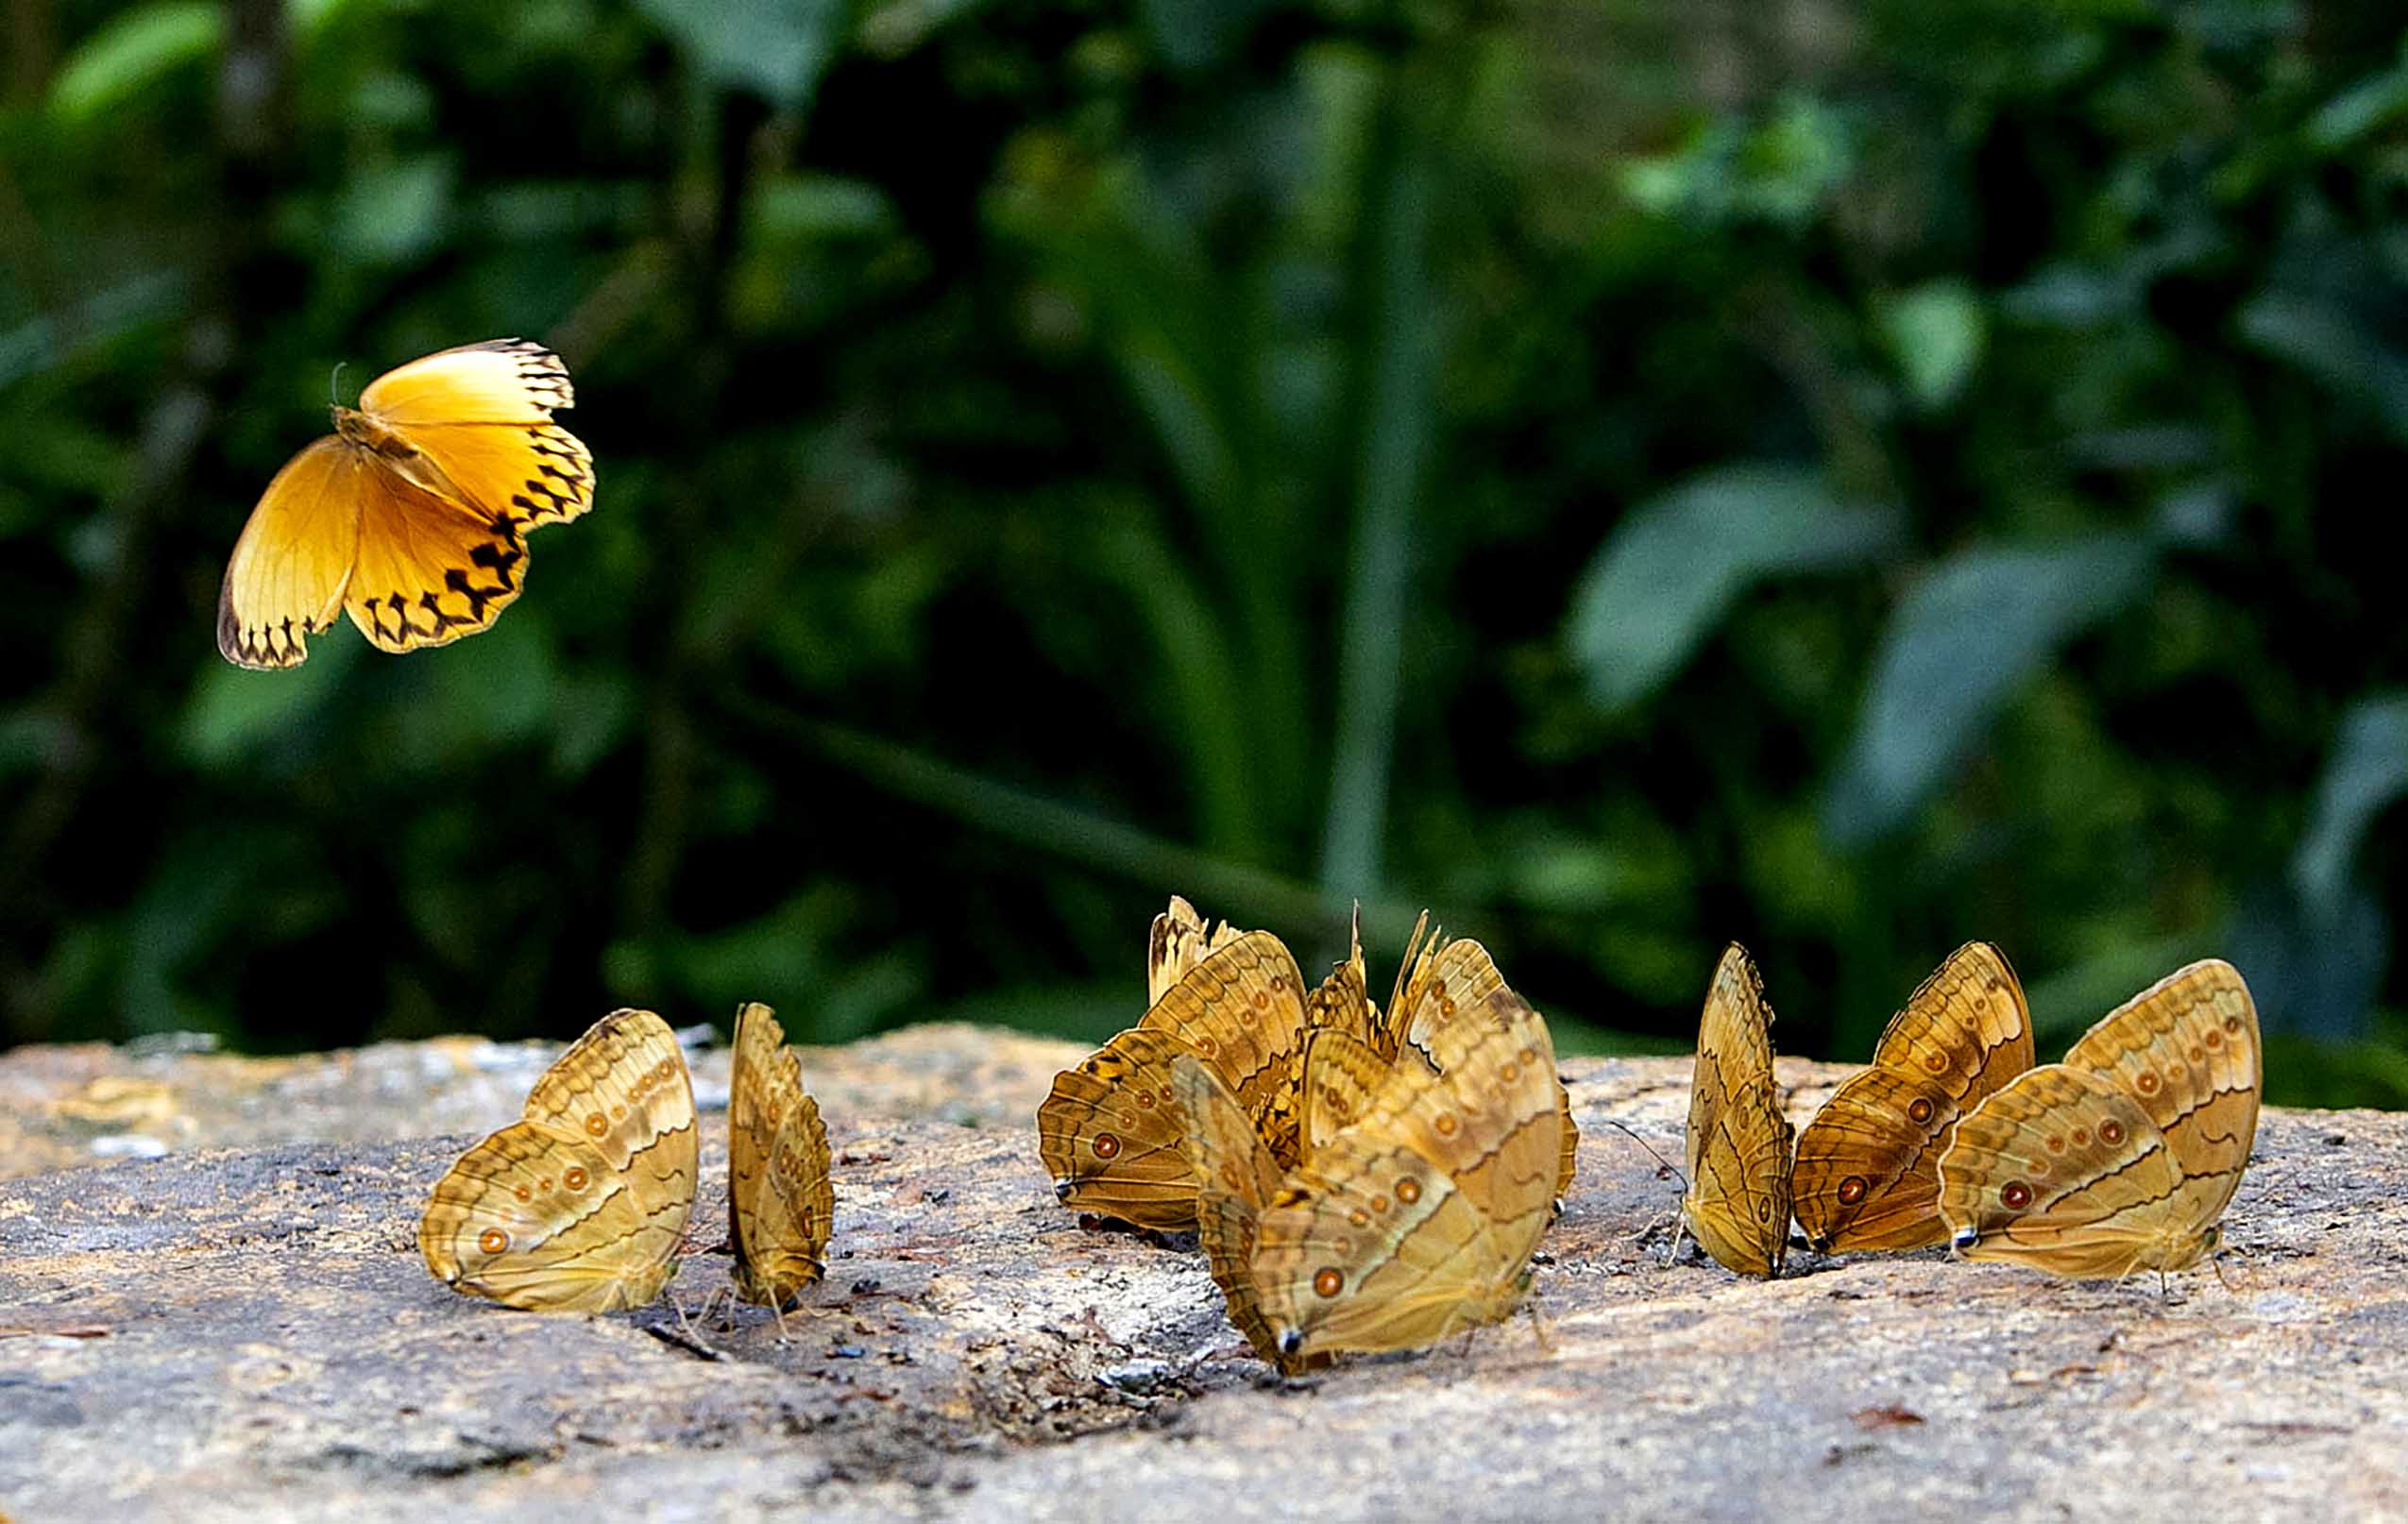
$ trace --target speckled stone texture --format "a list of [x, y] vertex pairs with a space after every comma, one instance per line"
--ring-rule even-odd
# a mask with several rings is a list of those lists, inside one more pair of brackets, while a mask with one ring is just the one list
[[[1794, 1258], [1792, 1278], [1755, 1285], [1703, 1262], [1663, 1263], [1660, 1233], [1677, 1189], [1611, 1116], [1673, 1155], [1686, 1103], [1686, 1060], [1567, 1060], [1584, 1135], [1577, 1189], [1542, 1247], [1536, 1314], [1413, 1355], [1352, 1360], [1295, 1386], [1274, 1381], [1228, 1327], [1198, 1254], [1135, 1234], [1086, 1229], [1054, 1202], [1037, 1160], [1032, 1111], [1071, 1045], [933, 1026], [803, 1057], [836, 1147], [839, 1211], [830, 1278], [779, 1330], [760, 1309], [704, 1310], [723, 1286], [725, 1053], [695, 1056], [706, 1159], [691, 1254], [671, 1290], [692, 1314], [690, 1337], [670, 1307], [605, 1317], [518, 1314], [451, 1295], [426, 1276], [412, 1237], [425, 1192], [459, 1148], [510, 1117], [552, 1050], [454, 1040], [286, 1060], [64, 1047], [0, 1055], [0, 1516], [11, 1520], [435, 1519], [855, 1517], [1676, 1519], [2408, 1517], [2408, 1116], [2273, 1111], [2229, 1219], [2223, 1274], [2084, 1285], [1942, 1256]], [[1782, 1061], [1801, 1121], [1843, 1070]]]

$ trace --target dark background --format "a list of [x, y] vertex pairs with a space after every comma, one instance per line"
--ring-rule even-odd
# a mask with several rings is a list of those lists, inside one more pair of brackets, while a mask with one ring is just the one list
[[[0, 26], [0, 1043], [198, 1030], [263, 1050], [465, 1029], [566, 1036], [620, 1002], [699, 1022], [764, 997], [805, 1041], [948, 1016], [1099, 1037], [1138, 1014], [1145, 924], [1172, 889], [1325, 961], [1360, 896], [1380, 991], [1417, 907], [1486, 940], [1570, 1048], [1682, 1046], [1723, 940], [1758, 952], [1789, 1050], [1857, 1058], [1916, 980], [1962, 940], [1999, 941], [2029, 985], [2046, 1055], [2130, 991], [2195, 956], [2232, 957], [2260, 994], [2277, 1099], [2408, 1105], [2408, 1024], [2390, 941], [2408, 862], [2408, 600], [2394, 550], [2408, 420], [2408, 63], [2388, 8], [2296, 0], [1507, 0], [232, 1], [8, 0]], [[267, 478], [374, 374], [440, 347], [517, 333], [566, 357], [601, 483], [592, 515], [534, 537], [528, 594], [484, 635], [398, 659], [338, 626], [296, 672], [237, 672], [212, 648], [225, 556]]]

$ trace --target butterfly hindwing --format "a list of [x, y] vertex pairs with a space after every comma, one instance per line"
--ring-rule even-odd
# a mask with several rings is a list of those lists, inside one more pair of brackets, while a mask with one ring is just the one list
[[368, 466], [347, 442], [331, 435], [299, 452], [271, 482], [238, 539], [222, 582], [218, 614], [218, 642], [225, 658], [241, 666], [267, 669], [296, 666], [306, 657], [306, 636], [330, 629], [342, 608], [357, 554], [360, 528], [360, 478]]

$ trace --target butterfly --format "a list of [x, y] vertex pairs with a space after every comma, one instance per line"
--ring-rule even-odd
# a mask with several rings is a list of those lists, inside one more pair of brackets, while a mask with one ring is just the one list
[[742, 1300], [782, 1311], [803, 1288], [822, 1280], [834, 1208], [826, 1134], [816, 1101], [803, 1086], [798, 1063], [770, 1006], [748, 1002], [737, 1017], [729, 1105], [729, 1205], [734, 1288]]
[[1685, 1142], [1687, 1183], [1680, 1208], [1681, 1226], [1719, 1262], [1734, 1272], [1769, 1278], [1778, 1276], [1784, 1262], [1790, 1219], [1791, 1130], [1773, 1073], [1770, 1028], [1774, 1019], [1755, 967], [1744, 949], [1734, 941], [1718, 962], [1702, 1015]]
[[431, 1274], [455, 1290], [530, 1310], [603, 1312], [642, 1307], [657, 1297], [673, 1275], [697, 1188], [698, 1127], [687, 1069], [670, 1029], [651, 1011], [621, 1009], [596, 1023], [537, 1080], [521, 1117], [467, 1150], [435, 1184], [419, 1227], [418, 1244]]
[[227, 660], [250, 669], [288, 669], [306, 659], [306, 637], [331, 628], [342, 611], [377, 648], [396, 652], [446, 643], [487, 627], [520, 592], [527, 556], [525, 531], [582, 516], [592, 503], [594, 474], [587, 447], [551, 420], [554, 410], [573, 405], [573, 390], [560, 360], [531, 341], [504, 339], [442, 351], [382, 375], [362, 391], [359, 409], [334, 407], [335, 432], [306, 448], [277, 474], [249, 517], [229, 562], [218, 604], [218, 644]]
[[1990, 943], [1976, 941], [1961, 947], [1917, 989], [1882, 1032], [1870, 1066], [1841, 1083], [1797, 1138], [1791, 1184], [1792, 1209], [1808, 1244], [1819, 1252], [1908, 1249], [1943, 1243], [1948, 1233], [1938, 1213], [1938, 1160], [1958, 1118], [2034, 1063], [2033, 1042], [2025, 994], [2005, 957]]
[[1181, 896], [1172, 895], [1166, 910], [1155, 918], [1149, 930], [1147, 962], [1148, 1008], [1191, 971], [1204, 957], [1233, 941], [1243, 933], [1226, 921], [1211, 928], [1193, 905]]
[[1438, 1064], [1395, 1063], [1358, 1121], [1315, 1144], [1308, 1160], [1283, 1176], [1239, 1123], [1245, 1111], [1216, 1074], [1190, 1056], [1174, 1060], [1174, 1088], [1189, 1122], [1183, 1137], [1199, 1188], [1202, 1234], [1235, 1322], [1258, 1350], [1286, 1370], [1339, 1351], [1410, 1349], [1510, 1314], [1527, 1291], [1530, 1258], [1552, 1215], [1562, 1126], [1552, 1040], [1539, 1014], [1501, 984], [1432, 1039]]
[[1959, 1121], [1940, 1163], [1939, 1209], [1955, 1252], [1963, 1258], [2016, 1261], [2067, 1277], [2120, 1277], [2137, 1270], [2178, 1271], [2212, 1255], [2220, 1242], [2220, 1221], [2249, 1160], [2257, 1123], [2262, 1075], [2259, 1026], [2253, 998], [2238, 971], [2218, 958], [2191, 964], [2153, 985], [2095, 1024], [2059, 1063], [2035, 1068], [2015, 1078]]
[[1306, 1028], [1305, 993], [1295, 959], [1278, 938], [1263, 930], [1238, 936], [1196, 959], [1152, 1005], [1136, 1027], [1120, 1033], [1076, 1068], [1060, 1073], [1038, 1114], [1040, 1151], [1060, 1200], [1074, 1209], [1159, 1230], [1177, 1231], [1196, 1227], [1196, 1181], [1180, 1142], [1181, 1117], [1171, 1092], [1171, 1062], [1183, 1054], [1210, 1065], [1230, 1089], [1283, 1169], [1297, 1160], [1301, 1051]]

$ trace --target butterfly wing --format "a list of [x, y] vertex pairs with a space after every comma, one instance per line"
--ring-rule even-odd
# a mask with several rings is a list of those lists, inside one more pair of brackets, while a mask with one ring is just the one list
[[458, 1290], [532, 1310], [607, 1311], [642, 1306], [656, 1297], [672, 1275], [693, 1199], [696, 1126], [687, 1069], [666, 1024], [649, 1012], [619, 1011], [596, 1024], [539, 1078], [518, 1121], [471, 1148], [436, 1184], [419, 1228], [419, 1246], [432, 1273]]
[[607, 1312], [641, 1307], [655, 1298], [673, 1274], [674, 1239], [663, 1240], [636, 1207], [626, 1177], [582, 1136], [522, 1121], [503, 1127], [465, 1153], [436, 1184], [419, 1227], [418, 1243], [431, 1273], [454, 1289], [530, 1311]]
[[2018, 1261], [2067, 1277], [2119, 1277], [2137, 1269], [2176, 1270], [2193, 1262], [2213, 1245], [2213, 1220], [2201, 1221], [2184, 1205], [2182, 1175], [2163, 1137], [2140, 1102], [2110, 1081], [2068, 1065], [2053, 1064], [2027, 1071], [1959, 1120], [1940, 1163], [1940, 1210], [1963, 1258]]
[[1310, 1033], [1305, 1052], [1301, 1149], [1306, 1161], [1367, 1112], [1376, 1093], [1390, 1075], [1392, 1065], [1382, 1058], [1363, 1036], [1333, 1026]]
[[1149, 931], [1147, 966], [1149, 1008], [1209, 955], [1226, 946], [1242, 933], [1226, 922], [1211, 928], [1192, 905], [1181, 896], [1172, 895], [1167, 910], [1156, 917]]
[[524, 1119], [581, 1134], [627, 1177], [633, 1201], [663, 1253], [673, 1253], [686, 1233], [698, 1179], [699, 1133], [688, 1072], [673, 1034], [660, 1017], [647, 1010], [620, 1009], [600, 1020], [536, 1082], [525, 1106]]
[[[1441, 1071], [1453, 1063], [1462, 1040], [1454, 1029], [1460, 1015], [1483, 1013], [1499, 991], [1511, 994], [1491, 955], [1477, 940], [1434, 936], [1422, 946], [1402, 993], [1399, 1019], [1405, 1044]], [[1555, 1086], [1559, 1148], [1553, 1197], [1558, 1200], [1569, 1194], [1574, 1173], [1578, 1133], [1570, 1115], [1568, 1091], [1557, 1078]]]
[[1270, 932], [1251, 931], [1205, 957], [1145, 1012], [1139, 1028], [1162, 1034], [1214, 1067], [1247, 1110], [1282, 1165], [1291, 1165], [1297, 1157], [1305, 1012], [1301, 975], [1288, 948]]
[[1990, 943], [1973, 942], [1958, 950], [1917, 989], [1885, 1029], [1870, 1065], [1841, 1084], [1797, 1138], [1791, 1204], [1805, 1236], [1818, 1251], [1904, 1250], [1946, 1242], [1947, 1229], [1937, 1214], [1938, 1160], [1950, 1129], [1961, 1115], [2033, 1064], [2035, 1055], [2027, 1008], [2020, 984], [2003, 955]]
[[1172, 1061], [1173, 1086], [1184, 1115], [1183, 1146], [1198, 1184], [1196, 1225], [1213, 1278], [1223, 1292], [1231, 1323], [1244, 1334], [1258, 1357], [1292, 1375], [1302, 1371], [1306, 1362], [1281, 1353], [1263, 1317], [1251, 1267], [1260, 1214], [1281, 1184], [1281, 1173], [1249, 1117], [1216, 1074], [1194, 1057], [1182, 1054]]
[[358, 473], [360, 523], [355, 562], [343, 605], [362, 633], [379, 648], [395, 653], [441, 645], [486, 628], [520, 594], [525, 547], [511, 520], [487, 518], [424, 487], [379, 457], [365, 454]]
[[303, 449], [276, 475], [250, 516], [231, 555], [220, 589], [217, 641], [226, 659], [256, 669], [289, 668], [306, 659], [306, 636], [329, 629], [344, 604], [361, 531], [362, 480], [367, 467], [361, 450], [332, 434]]
[[1773, 1019], [1758, 973], [1743, 948], [1733, 942], [1720, 960], [1703, 1010], [1685, 1144], [1688, 1185], [1680, 1211], [1686, 1228], [1718, 1262], [1739, 1274], [1777, 1277], [1785, 1257], [1790, 1211], [1789, 1188], [1791, 1129], [1783, 1112], [1773, 1073], [1770, 1027]]
[[2161, 1131], [2183, 1177], [2181, 1217], [2206, 1225], [2220, 1217], [2250, 1159], [2259, 1109], [2262, 1061], [2258, 1020], [2252, 997], [2239, 972], [2218, 958], [2187, 965], [2134, 997], [2092, 1027], [2065, 1057], [2065, 1064], [2111, 1081], [2138, 1101]]
[[755, 1002], [740, 1008], [737, 1021], [729, 1104], [730, 1170], [730, 1241], [736, 1257], [732, 1276], [738, 1295], [748, 1302], [783, 1307], [805, 1287], [822, 1279], [834, 1207], [826, 1134], [817, 1103], [802, 1083], [799, 1065], [771, 1008]]
[[577, 517], [591, 506], [594, 483], [591, 454], [581, 441], [552, 420], [552, 410], [571, 406], [575, 396], [565, 368], [552, 353], [528, 341], [510, 339], [459, 347], [422, 358], [380, 377], [361, 393], [361, 410], [417, 449], [433, 469], [434, 485], [497, 524], [506, 522], [517, 531]]
[[1195, 1228], [1196, 1182], [1181, 1143], [1179, 1115], [1171, 1085], [1172, 1062], [1189, 1050], [1165, 1033], [1138, 1027], [1121, 1033], [1075, 1068], [1060, 1073], [1038, 1114], [1040, 1153], [1061, 1203], [1077, 1210], [1166, 1232]]

